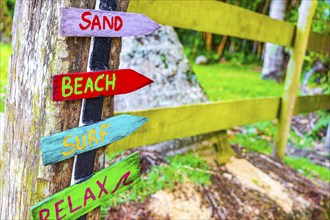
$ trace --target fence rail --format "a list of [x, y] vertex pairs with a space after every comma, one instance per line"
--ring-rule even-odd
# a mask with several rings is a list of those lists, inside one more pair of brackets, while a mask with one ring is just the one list
[[[112, 144], [109, 149], [114, 150], [124, 150], [139, 146], [148, 145], [170, 140], [208, 133], [215, 131], [223, 130], [231, 128], [235, 126], [240, 126], [267, 120], [275, 120], [278, 116], [279, 108], [281, 97], [268, 97], [266, 98], [259, 98], [231, 101], [226, 101], [179, 106], [180, 107], [160, 108], [130, 112], [124, 112], [130, 114], [147, 117], [151, 120], [130, 136]], [[294, 112], [296, 114], [313, 111], [330, 109], [330, 95], [317, 95], [309, 96], [297, 97], [296, 106]]]
[[302, 1], [299, 9], [297, 26], [288, 22], [273, 19], [265, 15], [247, 10], [236, 6], [214, 0], [202, 1], [169, 0], [165, 1], [159, 0], [131, 0], [128, 11], [142, 13], [148, 16], [160, 24], [206, 32], [237, 37], [252, 40], [272, 43], [289, 47], [291, 52], [285, 83], [285, 90], [282, 97], [244, 100], [184, 106], [173, 108], [155, 109], [137, 112], [151, 119], [147, 125], [129, 138], [116, 143], [112, 148], [121, 149], [127, 149], [134, 146], [148, 145], [168, 140], [202, 134], [265, 120], [278, 120], [275, 138], [274, 156], [281, 161], [284, 155], [291, 122], [291, 115], [321, 109], [329, 109], [330, 100], [328, 96], [296, 97], [298, 88], [305, 51], [310, 50], [326, 53], [330, 53], [330, 36], [316, 33], [310, 31], [311, 22], [317, 5], [317, 1]]
[[328, 35], [324, 35], [314, 32], [310, 32], [309, 40], [308, 41], [307, 50], [330, 54], [330, 36]]
[[[274, 19], [262, 14], [254, 12], [229, 4], [217, 1], [204, 1], [168, 0], [164, 1], [160, 0], [131, 0], [127, 11], [145, 14], [160, 24], [212, 33], [237, 37], [252, 40], [264, 42], [269, 42], [283, 46], [292, 47], [294, 38], [295, 25], [291, 23]], [[326, 53], [330, 53], [330, 36], [311, 32], [307, 50], [311, 50]]]

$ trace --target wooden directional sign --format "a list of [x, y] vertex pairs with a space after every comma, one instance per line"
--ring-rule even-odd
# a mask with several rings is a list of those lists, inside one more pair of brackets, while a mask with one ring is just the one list
[[121, 192], [136, 184], [140, 181], [140, 167], [138, 153], [133, 153], [133, 154], [107, 168], [97, 172], [86, 181], [73, 185], [57, 193], [35, 205], [31, 209], [33, 219], [45, 220], [56, 219], [76, 219], [104, 203], [104, 202], [109, 200]]
[[94, 72], [78, 73], [74, 73], [54, 75], [52, 78], [52, 100], [57, 101], [71, 100], [87, 98], [93, 98], [101, 96], [108, 96], [128, 93], [136, 90], [149, 84], [153, 82], [152, 80], [144, 76], [133, 70], [129, 69], [124, 69], [120, 70], [110, 70]]
[[42, 152], [43, 165], [46, 165], [58, 162], [82, 153], [102, 147], [121, 139], [127, 136], [146, 123], [148, 119], [143, 117], [125, 114], [117, 116], [90, 125], [74, 128], [49, 136], [42, 138], [40, 141]]
[[141, 14], [121, 12], [84, 9], [78, 8], [61, 8], [61, 15], [60, 32], [62, 36], [80, 36], [84, 37], [88, 36], [101, 37], [122, 37], [142, 35], [146, 35], [151, 33], [161, 27], [149, 18]]

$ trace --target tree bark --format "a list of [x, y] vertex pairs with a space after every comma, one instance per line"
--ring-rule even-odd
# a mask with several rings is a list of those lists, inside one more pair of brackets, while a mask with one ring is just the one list
[[324, 148], [330, 150], [330, 123], [329, 121], [327, 128], [326, 136], [325, 139], [324, 144]]
[[257, 48], [257, 56], [259, 59], [262, 58], [263, 55], [264, 43], [260, 43], [262, 42], [258, 43]]
[[219, 57], [219, 62], [220, 62], [223, 52], [223, 51], [225, 47], [226, 41], [227, 43], [228, 36], [224, 35], [226, 36], [223, 36], [217, 50], [217, 54]]
[[212, 49], [213, 38], [213, 34], [211, 33], [205, 33], [206, 39], [206, 49], [209, 51], [213, 50]]
[[[90, 38], [66, 38], [59, 36], [59, 29], [60, 7], [95, 8], [95, 0], [59, 0], [47, 1], [37, 0], [33, 1], [23, 0], [17, 0], [14, 14], [12, 47], [13, 51], [10, 64], [8, 91], [6, 101], [5, 124], [0, 151], [1, 156], [0, 205], [0, 219], [30, 219], [30, 207], [36, 203], [58, 191], [62, 190], [70, 185], [72, 166], [72, 158], [46, 167], [42, 165], [39, 141], [42, 137], [78, 126], [81, 105], [81, 101], [59, 102], [53, 102], [50, 98], [50, 78], [52, 74], [86, 71], [90, 44]], [[102, 157], [97, 157], [95, 162], [97, 170], [103, 166]], [[104, 101], [104, 106], [110, 106], [111, 97]], [[116, 66], [120, 61], [112, 61], [112, 66]], [[106, 109], [103, 115], [108, 115], [110, 110]]]
[[[261, 77], [264, 79], [274, 79], [280, 82], [283, 81], [284, 77], [283, 65], [284, 61], [284, 48], [281, 46], [276, 45], [271, 43], [266, 43], [264, 62], [262, 73]], [[280, 20], [283, 20], [285, 15], [286, 1], [287, 0], [272, 0], [270, 7], [270, 17], [273, 18]]]

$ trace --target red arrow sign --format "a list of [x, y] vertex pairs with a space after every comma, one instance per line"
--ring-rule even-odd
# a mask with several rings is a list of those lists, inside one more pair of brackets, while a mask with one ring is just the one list
[[94, 72], [61, 74], [52, 76], [52, 100], [57, 101], [73, 100], [80, 99], [89, 98], [93, 98], [101, 96], [108, 96], [128, 93], [134, 91], [147, 85], [154, 81], [144, 76], [133, 70], [129, 69], [123, 69], [121, 70], [110, 70]]

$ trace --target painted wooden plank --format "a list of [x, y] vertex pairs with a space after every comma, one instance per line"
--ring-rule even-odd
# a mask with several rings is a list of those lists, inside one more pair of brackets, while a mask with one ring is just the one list
[[313, 112], [313, 111], [322, 110], [330, 110], [330, 95], [315, 95], [311, 96], [301, 96], [297, 97], [295, 106], [293, 114], [296, 115], [300, 113]]
[[194, 1], [178, 0], [174, 1], [136, 0], [131, 0], [129, 6], [128, 11], [131, 12], [141, 13], [146, 15], [158, 23], [171, 26], [196, 30], [199, 31], [231, 36], [264, 42], [269, 42], [290, 47], [291, 47], [294, 33], [295, 26], [290, 23], [270, 18], [269, 16], [254, 12], [232, 5], [218, 1], [210, 1], [198, 0]]
[[[262, 14], [254, 12], [235, 6], [226, 3], [213, 1], [190, 1], [189, 4], [185, 0], [167, 1], [160, 1], [146, 0], [142, 1], [136, 0], [131, 0], [129, 6], [128, 11], [146, 14], [148, 16], [161, 24], [200, 31], [225, 35], [264, 42], [269, 42], [280, 45], [291, 47], [292, 45], [295, 26], [288, 22], [276, 20]], [[311, 31], [308, 43], [307, 50], [325, 53], [330, 53], [330, 36], [321, 34]], [[273, 28], [269, 29], [270, 25]]]
[[132, 114], [147, 117], [150, 121], [144, 126], [128, 137], [116, 142], [111, 145], [111, 150], [124, 150], [136, 147], [153, 144], [165, 141], [218, 131], [227, 129], [236, 126], [240, 126], [266, 120], [274, 120], [277, 118], [278, 108], [280, 101], [280, 97], [271, 97], [267, 98], [261, 98], [241, 100], [219, 102], [198, 104], [167, 108], [160, 108], [131, 112]]
[[87, 98], [93, 98], [101, 96], [108, 96], [128, 93], [132, 92], [149, 84], [153, 82], [152, 80], [135, 71], [131, 69], [122, 69], [120, 70], [110, 70], [94, 72], [78, 73], [74, 73], [54, 75], [52, 78], [52, 100], [56, 101], [73, 100]]
[[100, 37], [124, 37], [142, 35], [146, 35], [151, 33], [161, 27], [156, 23], [144, 15], [141, 14], [111, 11], [112, 12], [107, 11], [86, 9], [76, 8], [61, 8], [61, 13], [60, 32], [62, 36], [78, 36], [85, 37], [89, 36]]
[[308, 41], [307, 50], [312, 51], [316, 51], [318, 52], [330, 54], [330, 35], [321, 34], [314, 32], [310, 32], [309, 40]]
[[42, 153], [43, 164], [46, 165], [58, 162], [82, 153], [102, 147], [128, 136], [149, 120], [145, 117], [135, 116], [127, 114], [125, 114], [109, 118], [103, 121], [86, 126], [83, 126], [71, 129], [42, 138], [40, 141]]
[[[112, 49], [118, 46], [120, 39], [115, 40], [114, 44], [112, 38], [106, 37], [92, 37], [90, 51], [88, 59], [88, 64], [87, 71], [96, 71], [113, 69], [117, 62], [114, 57], [119, 56], [120, 51]], [[104, 149], [100, 148], [99, 149], [90, 151], [77, 155], [74, 159], [73, 169], [71, 181], [71, 185], [80, 181], [91, 175], [94, 171], [94, 164], [97, 163], [97, 169], [104, 168]], [[108, 109], [103, 111], [104, 97], [96, 97], [98, 98], [87, 99], [83, 99], [81, 113], [79, 121], [79, 126], [81, 126], [97, 122], [101, 120], [103, 113], [109, 116], [113, 116], [113, 96], [105, 102], [109, 102]], [[122, 8], [118, 7], [117, 0], [98, 0], [95, 5], [96, 9], [108, 11], [115, 11]], [[97, 209], [87, 215], [82, 216], [77, 220], [95, 219], [99, 219], [99, 209]], [[119, 2], [125, 4], [126, 0], [122, 0]]]
[[[190, 105], [168, 108], [158, 108], [140, 111], [128, 112], [126, 113], [149, 117], [150, 122], [133, 134], [126, 138], [116, 142], [111, 145], [111, 150], [124, 150], [136, 147], [158, 143], [169, 140], [191, 136], [222, 130], [233, 128], [235, 126], [241, 126], [267, 120], [276, 120], [281, 97], [270, 97], [268, 98], [263, 98], [229, 101]], [[311, 96], [298, 97], [294, 113], [295, 114], [320, 110], [325, 110], [330, 109], [330, 95], [317, 95]], [[119, 115], [124, 113], [115, 113]]]
[[292, 116], [294, 112], [294, 108], [296, 101], [298, 90], [300, 82], [300, 77], [304, 60], [305, 53], [307, 48], [308, 39], [310, 31], [311, 22], [317, 6], [317, 1], [302, 1], [299, 7], [298, 20], [298, 25], [296, 31], [293, 50], [292, 48], [290, 58], [289, 60], [285, 78], [285, 84], [280, 106], [279, 111], [278, 123], [277, 123], [275, 135], [275, 145], [273, 148], [272, 156], [279, 160], [283, 159], [286, 152], [286, 148], [288, 140], [291, 123]]
[[33, 219], [45, 220], [52, 219], [75, 219], [83, 215], [104, 203], [120, 193], [126, 190], [139, 182], [140, 182], [140, 166], [138, 153], [134, 153], [124, 159], [94, 174], [87, 180], [83, 182], [75, 184], [51, 196], [31, 207], [31, 211]]

